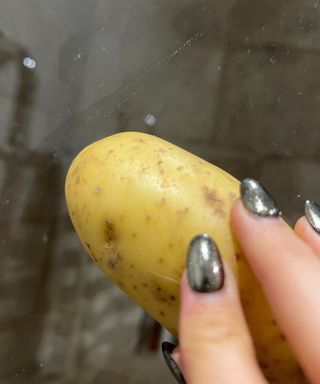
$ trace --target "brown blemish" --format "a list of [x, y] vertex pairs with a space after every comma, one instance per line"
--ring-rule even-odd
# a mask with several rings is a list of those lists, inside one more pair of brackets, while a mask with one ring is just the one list
[[188, 213], [189, 209], [189, 207], [187, 207], [177, 210], [177, 214], [179, 217], [183, 216]]
[[205, 199], [208, 204], [213, 207], [214, 211], [214, 213], [221, 217], [223, 217], [225, 216], [225, 212], [223, 208], [223, 202], [218, 196], [215, 190], [211, 189], [210, 190], [208, 186], [205, 186], [202, 188]]
[[134, 265], [132, 264], [130, 264], [130, 268], [134, 269]]
[[162, 206], [165, 205], [166, 201], [165, 197], [164, 199], [163, 197], [160, 202], [161, 207]]
[[177, 298], [173, 295], [168, 296], [170, 297], [170, 300], [175, 301], [176, 299]]
[[139, 143], [143, 143], [145, 140], [141, 138], [135, 138], [132, 140]]
[[151, 220], [151, 217], [148, 213], [145, 218], [145, 221], [148, 222]]
[[153, 283], [151, 287], [151, 292], [153, 295], [156, 301], [160, 302], [167, 303], [168, 299], [168, 297], [163, 291], [161, 287], [154, 285], [157, 283]]
[[134, 290], [137, 290], [137, 286], [135, 284], [133, 287]]
[[237, 198], [236, 194], [232, 192], [231, 191], [229, 195], [231, 202], [232, 200], [232, 202], [236, 200]]
[[173, 248], [173, 243], [171, 241], [169, 244], [169, 248]]
[[183, 170], [183, 166], [178, 166], [176, 169], [180, 171], [181, 170]]
[[276, 319], [272, 319], [272, 325], [276, 326], [277, 324], [275, 320]]
[[100, 193], [103, 189], [99, 186], [97, 186], [95, 190], [96, 193]]
[[149, 166], [145, 166], [141, 168], [140, 174], [142, 174], [146, 173], [146, 172], [149, 168]]
[[132, 238], [136, 238], [137, 236], [137, 234], [136, 233], [132, 233], [131, 236]]
[[159, 311], [160, 316], [164, 317], [165, 315], [166, 314], [162, 311]]
[[162, 264], [163, 264], [164, 260], [162, 257], [160, 258], [159, 259], [159, 263]]
[[122, 258], [117, 247], [117, 243], [118, 239], [115, 230], [114, 226], [111, 220], [106, 220], [105, 224], [104, 233], [105, 248], [107, 256], [107, 266], [111, 269], [116, 269], [119, 267], [119, 263], [122, 259]]
[[89, 247], [87, 248], [91, 250], [91, 247], [89, 243], [86, 243], [86, 246]]
[[212, 190], [214, 189], [209, 189], [209, 187], [207, 186], [203, 186], [202, 191], [203, 189], [204, 196], [208, 204], [212, 205], [215, 204], [221, 204], [222, 202], [217, 195], [216, 191]]
[[117, 282], [120, 288], [124, 289], [124, 284], [121, 282], [119, 281]]
[[143, 283], [142, 286], [146, 288], [148, 287], [148, 284], [147, 283]]
[[236, 253], [235, 256], [236, 261], [238, 262], [240, 259], [240, 255]]
[[115, 151], [111, 149], [108, 151], [108, 155], [112, 154], [112, 153]]
[[161, 160], [158, 160], [157, 164], [159, 165], [163, 163], [163, 160], [159, 159]]
[[75, 181], [76, 186], [78, 183], [79, 185], [80, 180], [80, 176], [77, 176], [76, 180]]

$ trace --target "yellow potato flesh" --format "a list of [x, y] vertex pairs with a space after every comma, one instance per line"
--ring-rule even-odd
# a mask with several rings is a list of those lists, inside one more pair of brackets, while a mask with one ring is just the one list
[[199, 233], [206, 232], [214, 238], [224, 259], [229, 263], [237, 276], [242, 302], [250, 329], [253, 336], [260, 364], [269, 380], [274, 383], [303, 383], [304, 379], [283, 335], [280, 331], [263, 296], [259, 285], [253, 276], [235, 241], [230, 228], [230, 208], [239, 194], [239, 182], [226, 172], [174, 145], [151, 135], [134, 132], [127, 132], [110, 136], [87, 147], [74, 160], [68, 172], [66, 183], [66, 198], [71, 219], [79, 237], [87, 252], [108, 277], [174, 335], [178, 337], [179, 297], [179, 284], [185, 265], [188, 246], [191, 239]]

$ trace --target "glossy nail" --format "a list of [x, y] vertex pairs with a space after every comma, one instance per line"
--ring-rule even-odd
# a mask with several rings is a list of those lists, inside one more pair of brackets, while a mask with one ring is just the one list
[[245, 207], [252, 213], [256, 214], [260, 216], [273, 217], [278, 217], [281, 213], [276, 203], [273, 198], [265, 188], [257, 181], [253, 179], [247, 178], [241, 182], [240, 189], [242, 201]]
[[320, 206], [314, 201], [310, 200], [306, 200], [305, 205], [305, 215], [309, 223], [312, 227], [317, 233], [320, 233]]
[[175, 361], [172, 356], [172, 352], [176, 346], [173, 344], [169, 342], [163, 342], [162, 345], [162, 351], [164, 359], [170, 370], [177, 381], [177, 382], [181, 384], [185, 384], [186, 382], [180, 369]]
[[187, 272], [189, 284], [192, 289], [197, 292], [211, 292], [216, 291], [222, 288], [224, 283], [224, 271], [219, 251], [213, 239], [207, 234], [201, 234], [192, 239], [189, 249], [187, 264]]

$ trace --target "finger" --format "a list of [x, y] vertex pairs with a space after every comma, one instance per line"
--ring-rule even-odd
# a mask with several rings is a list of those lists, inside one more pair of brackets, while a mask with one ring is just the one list
[[257, 384], [266, 383], [257, 364], [251, 338], [244, 318], [234, 277], [228, 266], [222, 266], [219, 253], [211, 238], [207, 235], [199, 235], [191, 243], [188, 260], [188, 276], [184, 275], [181, 285], [181, 305], [179, 334], [180, 342], [180, 366], [188, 384], [211, 383], [229, 384], [240, 383], [253, 383]]
[[305, 204], [305, 216], [300, 218], [297, 222], [295, 226], [295, 231], [301, 239], [307, 243], [314, 251], [320, 257], [320, 211], [319, 206], [315, 203], [309, 200], [307, 200]]
[[319, 331], [320, 313], [320, 298], [318, 294], [320, 290], [320, 260], [309, 246], [296, 236], [293, 230], [279, 217], [279, 213], [273, 200], [259, 184], [252, 180], [244, 180], [241, 185], [242, 199], [243, 205], [239, 200], [234, 206], [232, 212], [232, 225], [238, 239], [253, 270], [260, 282], [267, 298], [279, 323], [288, 339], [306, 373], [312, 378], [320, 377], [320, 367], [318, 363], [318, 358], [320, 354]]

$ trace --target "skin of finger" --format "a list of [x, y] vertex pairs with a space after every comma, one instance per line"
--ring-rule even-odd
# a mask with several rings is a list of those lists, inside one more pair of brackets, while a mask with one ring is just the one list
[[280, 218], [262, 218], [248, 212], [240, 201], [233, 206], [231, 220], [233, 229], [253, 271], [260, 282], [276, 318], [306, 373], [312, 382], [319, 382], [320, 374], [320, 367], [318, 363], [318, 358], [320, 354], [319, 332], [320, 314], [320, 297], [318, 293], [320, 289], [320, 261], [311, 248], [299, 238], [291, 228]]
[[180, 336], [179, 353], [179, 364], [188, 384], [209, 383], [233, 384], [237, 382], [262, 384], [266, 382], [257, 364], [251, 339], [244, 317], [240, 303], [235, 281], [229, 268], [227, 268], [226, 279], [227, 283], [220, 291], [212, 293], [198, 293], [191, 290], [188, 284], [186, 275], [182, 278], [181, 291], [181, 307], [179, 332]]
[[320, 234], [316, 233], [315, 231], [308, 222], [306, 218], [303, 216], [296, 222], [294, 230], [299, 237], [312, 248], [315, 253], [320, 257]]

